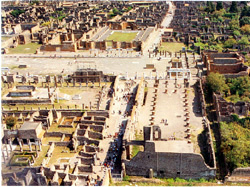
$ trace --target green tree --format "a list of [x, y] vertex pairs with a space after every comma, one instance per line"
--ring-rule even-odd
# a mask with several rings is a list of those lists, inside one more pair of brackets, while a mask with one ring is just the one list
[[130, 6], [126, 9], [129, 11], [133, 8]]
[[223, 3], [220, 1], [218, 1], [216, 6], [216, 10], [220, 10], [223, 9]]
[[17, 119], [16, 118], [12, 116], [8, 116], [7, 118], [6, 116], [5, 122], [6, 120], [7, 129], [12, 129], [16, 123], [17, 121]]
[[213, 3], [213, 2], [210, 1], [211, 12], [212, 14], [215, 10], [215, 7]]
[[247, 6], [247, 1], [240, 1], [240, 3], [246, 6]]
[[228, 124], [226, 123], [220, 123], [221, 133], [221, 149], [223, 153], [224, 154], [230, 171], [238, 167], [246, 167], [250, 166], [250, 138], [249, 133], [250, 135], [250, 130], [246, 128], [243, 127], [236, 122], [233, 122]]
[[225, 82], [225, 78], [224, 75], [222, 75], [218, 73], [210, 73], [207, 77], [206, 81], [206, 85], [208, 89], [209, 92], [223, 93], [224, 91], [228, 90], [228, 87]]
[[239, 20], [237, 19], [233, 19], [229, 22], [229, 26], [231, 30], [239, 30], [240, 29], [239, 24]]
[[119, 12], [117, 8], [115, 8], [112, 10], [113, 14], [117, 15]]
[[245, 25], [250, 25], [250, 17], [246, 16], [244, 16], [244, 17], [240, 19], [240, 25], [241, 27]]
[[25, 10], [15, 9], [17, 10], [13, 10], [12, 12], [9, 13], [16, 18], [20, 16], [19, 15], [25, 12]]
[[245, 16], [250, 16], [250, 7], [246, 6], [244, 6], [241, 12], [240, 17], [241, 18]]
[[236, 30], [232, 33], [236, 36], [240, 36], [241, 35], [239, 31], [237, 30]]
[[232, 13], [237, 13], [238, 12], [237, 3], [236, 1], [233, 1], [230, 7], [229, 11]]
[[230, 91], [233, 95], [234, 94], [238, 93], [240, 97], [241, 96], [242, 96], [248, 93], [250, 93], [250, 78], [246, 76], [242, 76], [244, 77], [233, 78], [235, 79], [229, 79], [228, 81], [228, 85], [230, 89]]
[[210, 1], [207, 1], [207, 7], [206, 5], [205, 11], [209, 13], [213, 13], [215, 10], [214, 4]]
[[33, 1], [29, 4], [31, 5], [35, 5], [33, 4], [39, 5], [39, 1], [37, 0], [31, 0]]
[[223, 47], [226, 48], [232, 48], [234, 44], [237, 44], [237, 41], [234, 39], [229, 39], [224, 43]]
[[248, 35], [250, 34], [250, 25], [248, 24], [243, 26], [242, 25], [241, 30], [242, 32]]
[[245, 36], [241, 38], [238, 42], [238, 44], [243, 45], [249, 45], [249, 42], [247, 37]]

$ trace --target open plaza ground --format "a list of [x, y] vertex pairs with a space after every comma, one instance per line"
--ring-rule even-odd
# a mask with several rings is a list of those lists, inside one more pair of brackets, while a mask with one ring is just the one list
[[20, 45], [19, 45], [15, 48], [10, 48], [9, 50], [9, 54], [34, 54], [36, 51], [41, 45], [42, 44], [32, 43], [28, 43], [30, 44]]
[[113, 31], [110, 36], [108, 36], [106, 40], [111, 40], [121, 42], [131, 42], [134, 38], [135, 40], [135, 38], [138, 33], [139, 32], [123, 32]]

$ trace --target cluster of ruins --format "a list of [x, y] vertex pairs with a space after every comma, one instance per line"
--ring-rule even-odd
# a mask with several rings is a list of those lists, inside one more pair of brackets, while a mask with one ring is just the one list
[[[18, 73], [11, 69], [1, 74], [2, 88], [2, 142], [1, 146], [2, 156], [2, 177], [4, 185], [27, 185], [108, 186], [111, 180], [120, 181], [125, 175], [147, 177], [195, 179], [203, 178], [208, 180], [216, 178], [217, 163], [209, 121], [207, 117], [207, 106], [203, 89], [205, 76], [213, 72], [223, 74], [227, 78], [249, 76], [250, 70], [244, 63], [244, 57], [238, 52], [222, 52], [207, 50], [202, 51], [193, 44], [199, 40], [204, 42], [217, 35], [216, 40], [226, 40], [232, 32], [228, 27], [229, 21], [214, 23], [209, 17], [204, 17], [198, 10], [205, 2], [154, 2], [99, 1], [95, 2], [87, 1], [42, 1], [31, 4], [25, 1], [15, 4], [15, 1], [2, 3], [2, 34], [9, 38], [2, 45], [3, 58], [18, 65]], [[250, 104], [246, 102], [229, 103], [221, 95], [213, 93], [213, 102], [218, 121], [231, 121], [231, 115], [249, 116]], [[28, 43], [41, 44], [35, 55], [12, 56], [7, 54], [9, 49]], [[60, 73], [54, 74], [50, 72], [42, 73], [34, 68], [32, 58], [39, 59], [39, 63], [49, 61], [58, 65]], [[192, 44], [194, 51], [184, 49], [174, 52], [158, 50], [162, 42]], [[117, 41], [107, 39], [116, 32], [137, 34], [131, 41]], [[237, 168], [227, 180], [232, 181], [240, 180], [238, 176], [249, 177], [249, 169]], [[129, 68], [124, 68], [117, 57], [128, 58]], [[168, 15], [174, 16], [168, 27], [161, 26]], [[83, 55], [87, 50], [98, 62], [91, 61]], [[25, 10], [17, 17], [11, 15], [12, 10]], [[15, 125], [11, 126], [6, 122], [10, 119], [16, 119]], [[63, 56], [64, 52], [79, 52], [71, 56]], [[86, 68], [85, 64], [94, 64], [96, 68]], [[116, 64], [121, 65], [119, 70], [114, 70]], [[134, 156], [133, 153], [137, 145], [139, 150]], [[43, 52], [54, 52], [46, 57]], [[115, 57], [107, 60], [97, 57]], [[114, 73], [107, 74], [107, 68]], [[109, 65], [105, 64], [108, 60], [112, 61]], [[225, 9], [230, 5], [225, 3]], [[28, 62], [21, 62], [24, 58]]]
[[[10, 7], [6, 6], [2, 6], [2, 35], [15, 35], [3, 43], [2, 50], [4, 53], [8, 52], [8, 48], [12, 48], [16, 47], [20, 44], [37, 43], [42, 44], [41, 49], [37, 49], [37, 53], [41, 52], [62, 51], [75, 52], [79, 50], [99, 49], [101, 50], [112, 49], [134, 49], [138, 51], [141, 51], [145, 42], [148, 38], [151, 32], [160, 25], [168, 10], [168, 4], [161, 2], [147, 3], [141, 2], [137, 3], [135, 2], [130, 3], [110, 1], [112, 2], [100, 2], [91, 4], [86, 2], [60, 2], [49, 3], [41, 2], [39, 5], [27, 6], [27, 3]], [[137, 31], [137, 35], [133, 40], [128, 42], [124, 41], [110, 41], [106, 39], [115, 31], [119, 30], [125, 32], [132, 32]], [[18, 18], [14, 17], [10, 14], [12, 10], [18, 10], [21, 9], [25, 11]], [[114, 17], [109, 16], [114, 9], [121, 13]], [[109, 42], [111, 42], [111, 46], [107, 46]]]
[[[203, 43], [207, 43], [212, 38], [216, 41], [226, 41], [233, 32], [229, 27], [230, 18], [226, 19], [222, 22], [218, 22], [212, 21], [211, 15], [204, 16], [201, 11], [199, 11], [200, 7], [205, 7], [207, 2], [200, 2], [198, 3], [194, 1], [190, 2], [181, 1], [179, 2], [173, 2], [176, 6], [175, 15], [169, 27], [171, 28], [167, 28], [162, 36], [162, 42], [177, 42], [184, 43], [193, 47], [195, 51], [200, 53], [201, 51], [200, 47], [193, 44], [199, 41]], [[229, 8], [231, 2], [224, 2], [223, 4], [225, 9]], [[240, 49], [240, 45], [236, 44], [232, 47], [235, 49]], [[249, 53], [250, 47], [244, 47], [243, 51], [248, 51]], [[241, 37], [241, 36], [237, 37], [237, 42]]]

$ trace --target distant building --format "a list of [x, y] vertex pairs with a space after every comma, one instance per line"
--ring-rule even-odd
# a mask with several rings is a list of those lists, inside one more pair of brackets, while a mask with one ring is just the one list
[[207, 69], [207, 74], [211, 73], [212, 72], [216, 72], [224, 75], [228, 77], [233, 77], [244, 76], [249, 75], [249, 71], [250, 73], [249, 67], [244, 65], [244, 60], [242, 56], [235, 52], [233, 53], [225, 53], [203, 52], [202, 55], [202, 59]]

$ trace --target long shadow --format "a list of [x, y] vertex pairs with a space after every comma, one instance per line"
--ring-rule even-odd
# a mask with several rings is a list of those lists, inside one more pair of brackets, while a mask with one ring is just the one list
[[198, 142], [198, 144], [200, 148], [201, 153], [204, 158], [206, 164], [207, 163], [210, 167], [211, 165], [209, 155], [210, 154], [208, 150], [208, 147], [206, 139], [207, 139], [206, 130], [203, 130], [202, 133], [199, 134], [197, 138]]
[[221, 149], [221, 137], [220, 128], [218, 123], [213, 123], [211, 126], [211, 128], [214, 134], [216, 146], [215, 153], [217, 169], [217, 173], [219, 173], [218, 179], [223, 180], [225, 179], [225, 177], [228, 173], [227, 166], [225, 161], [225, 157]]
[[190, 87], [193, 88], [195, 95], [195, 96], [192, 103], [192, 107], [193, 113], [194, 113], [196, 117], [200, 117], [202, 116], [201, 111], [201, 104], [198, 92], [197, 84], [194, 85]]

